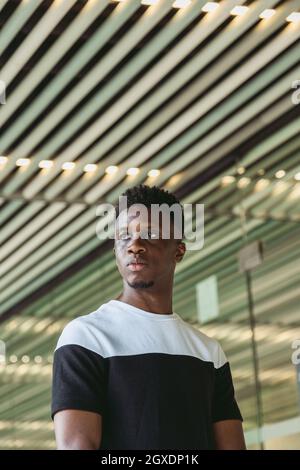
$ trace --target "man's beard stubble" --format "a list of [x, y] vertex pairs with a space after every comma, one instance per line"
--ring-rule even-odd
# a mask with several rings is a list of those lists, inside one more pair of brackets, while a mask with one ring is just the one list
[[144, 282], [146, 281], [140, 281], [133, 283], [131, 283], [127, 281], [128, 284], [131, 288], [136, 289], [144, 289], [152, 287], [154, 285], [154, 281]]

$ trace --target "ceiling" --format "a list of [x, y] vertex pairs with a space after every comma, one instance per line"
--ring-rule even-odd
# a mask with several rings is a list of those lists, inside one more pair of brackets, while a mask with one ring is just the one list
[[[300, 108], [292, 98], [294, 81], [300, 78], [300, 23], [286, 20], [291, 13], [300, 11], [300, 1], [221, 1], [214, 12], [202, 12], [205, 1], [193, 0], [185, 8], [175, 8], [172, 1], [160, 0], [154, 5], [145, 5], [139, 0], [109, 1], [101, 0], [0, 0], [0, 78], [5, 84], [5, 104], [0, 105], [0, 174], [1, 245], [0, 254], [0, 338], [6, 348], [6, 364], [0, 365], [0, 448], [52, 448], [54, 444], [49, 408], [52, 353], [60, 331], [71, 318], [90, 312], [120, 291], [121, 284], [111, 249], [111, 242], [96, 238], [96, 206], [103, 201], [114, 203], [125, 189], [138, 183], [155, 184], [173, 191], [184, 203], [205, 203], [205, 244], [202, 250], [189, 252], [177, 270], [174, 293], [174, 307], [181, 316], [198, 327], [195, 285], [212, 274], [217, 274], [221, 315], [217, 321], [201, 326], [202, 331], [219, 339], [230, 360], [246, 428], [252, 428], [256, 422], [246, 283], [238, 268], [236, 255], [246, 240], [262, 239], [265, 247], [265, 261], [252, 275], [264, 417], [266, 423], [287, 419], [299, 413], [294, 368], [290, 361], [292, 340], [300, 337], [299, 304], [300, 258]], [[237, 5], [249, 7], [243, 16], [233, 16], [230, 11]], [[267, 20], [258, 16], [267, 8], [277, 12]], [[129, 168], [139, 168], [137, 175], [126, 175]], [[148, 176], [148, 171], [159, 170], [155, 176]]]

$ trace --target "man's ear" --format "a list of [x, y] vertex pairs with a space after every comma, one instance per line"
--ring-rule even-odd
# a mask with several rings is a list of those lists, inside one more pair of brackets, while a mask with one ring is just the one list
[[176, 253], [175, 258], [177, 263], [182, 261], [183, 258], [185, 254], [186, 250], [186, 246], [184, 242], [179, 242], [176, 249]]

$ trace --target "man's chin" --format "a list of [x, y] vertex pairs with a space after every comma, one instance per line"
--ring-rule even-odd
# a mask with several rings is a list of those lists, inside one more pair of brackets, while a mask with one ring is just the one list
[[136, 289], [145, 289], [150, 288], [154, 285], [154, 281], [145, 281], [139, 280], [141, 281], [135, 281], [131, 282], [127, 281], [128, 284], [131, 288]]

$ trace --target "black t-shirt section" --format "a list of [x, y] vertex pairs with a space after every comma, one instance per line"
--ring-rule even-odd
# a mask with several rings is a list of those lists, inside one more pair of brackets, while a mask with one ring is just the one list
[[211, 415], [214, 380], [214, 367], [212, 362], [204, 361], [191, 356], [157, 353], [148, 353], [138, 355], [109, 357], [108, 406], [101, 449], [157, 449], [212, 449], [214, 444], [213, 440]]
[[231, 419], [237, 419], [243, 421], [240, 411], [235, 398], [235, 393], [232, 378], [230, 367], [229, 363], [227, 361], [223, 366], [215, 370], [215, 382], [213, 398], [213, 413], [212, 418], [214, 422]]
[[102, 356], [79, 345], [65, 345], [56, 350], [54, 354], [52, 385], [52, 396], [51, 415], [52, 419], [57, 411], [68, 409], [74, 409], [95, 412], [102, 415], [105, 411], [106, 405], [106, 386], [107, 382], [106, 371], [106, 363]]

